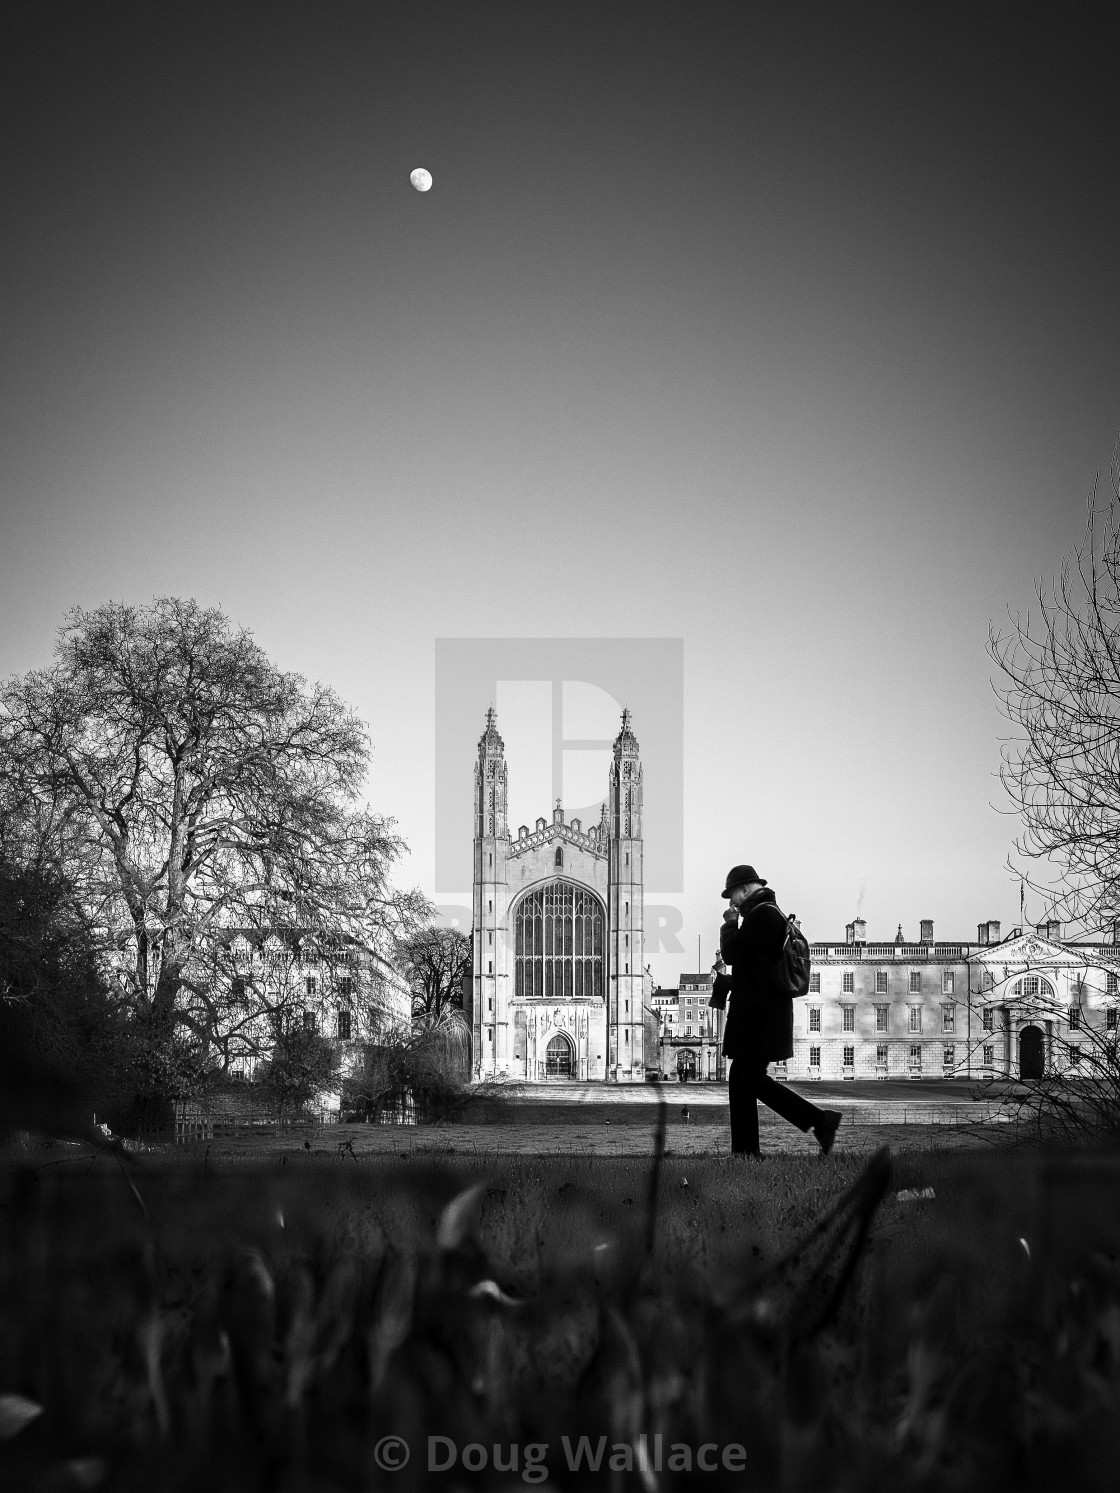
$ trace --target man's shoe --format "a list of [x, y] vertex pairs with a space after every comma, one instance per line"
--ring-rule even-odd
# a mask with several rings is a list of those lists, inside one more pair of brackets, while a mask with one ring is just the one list
[[822, 1155], [828, 1155], [832, 1148], [839, 1125], [843, 1117], [841, 1112], [822, 1110], [822, 1119], [811, 1129], [820, 1146]]

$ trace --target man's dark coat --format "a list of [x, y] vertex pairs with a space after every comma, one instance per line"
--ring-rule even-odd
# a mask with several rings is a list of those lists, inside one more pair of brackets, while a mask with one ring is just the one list
[[730, 997], [722, 1051], [728, 1059], [743, 1059], [751, 1066], [787, 1059], [793, 1055], [793, 997], [773, 990], [772, 972], [784, 944], [787, 928], [786, 919], [777, 906], [774, 892], [763, 886], [741, 905], [741, 923], [725, 922], [720, 929], [720, 947], [723, 960], [732, 966]]

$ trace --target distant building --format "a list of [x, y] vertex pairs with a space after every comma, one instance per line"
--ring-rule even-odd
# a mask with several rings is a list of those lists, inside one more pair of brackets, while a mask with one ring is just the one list
[[227, 929], [221, 939], [220, 981], [226, 986], [231, 1029], [222, 1036], [228, 1047], [230, 1076], [253, 1079], [260, 1062], [267, 1059], [278, 1021], [297, 1022], [337, 1043], [340, 1054], [340, 1077], [346, 1077], [356, 1065], [363, 1044], [411, 1026], [411, 996], [406, 980], [384, 953], [349, 936], [327, 940], [297, 929], [274, 930]]
[[980, 924], [976, 941], [935, 941], [932, 920], [922, 921], [918, 940], [905, 940], [900, 927], [893, 943], [867, 943], [862, 919], [847, 925], [844, 941], [812, 942], [811, 992], [795, 1002], [794, 1055], [787, 1063], [772, 1065], [775, 1075], [796, 1078], [1040, 1077], [1045, 1073], [1076, 1072], [1086, 1059], [1085, 1044], [1116, 1032], [1120, 937], [1104, 942], [1064, 942], [1058, 922], [1048, 922], [1029, 934], [1017, 927], [1002, 941], [998, 921]]
[[473, 1068], [476, 1079], [500, 1076], [536, 1082], [567, 1079], [644, 1082], [646, 1065], [644, 1001], [647, 985], [643, 947], [642, 763], [628, 710], [623, 712], [599, 823], [586, 829], [578, 819], [568, 821], [558, 800], [550, 815], [511, 836], [507, 821], [507, 767], [494, 709], [490, 708], [479, 744], [474, 776], [473, 962], [471, 1002]]
[[659, 1073], [672, 1080], [689, 1081], [722, 1081], [726, 1076], [727, 1063], [722, 1054], [725, 1013], [709, 1007], [713, 978], [710, 972], [681, 974], [677, 989], [656, 989], [649, 1003], [660, 1019], [657, 1060]]

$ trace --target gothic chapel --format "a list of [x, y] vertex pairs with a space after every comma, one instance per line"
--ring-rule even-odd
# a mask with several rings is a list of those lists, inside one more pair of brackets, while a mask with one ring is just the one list
[[513, 839], [507, 827], [507, 767], [493, 707], [479, 742], [474, 784], [473, 961], [473, 1068], [475, 1079], [643, 1081], [643, 969], [642, 767], [628, 709], [624, 710], [608, 776], [608, 791], [598, 825], [585, 830], [577, 818], [567, 823], [559, 799], [549, 821], [538, 817], [534, 830], [522, 825]]

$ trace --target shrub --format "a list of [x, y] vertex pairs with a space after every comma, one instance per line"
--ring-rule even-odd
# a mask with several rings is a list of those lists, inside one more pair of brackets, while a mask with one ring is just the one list
[[398, 1031], [364, 1047], [360, 1070], [343, 1082], [343, 1111], [354, 1117], [377, 1120], [382, 1111], [403, 1101], [412, 1101], [423, 1118], [443, 1118], [468, 1098], [469, 1056], [469, 1031], [461, 1011], [448, 1010], [437, 1020], [412, 1032]]
[[256, 1080], [259, 1087], [276, 1108], [277, 1117], [282, 1120], [306, 1108], [314, 1096], [327, 1086], [337, 1065], [337, 1057], [332, 1043], [314, 1029], [292, 1022], [277, 1032], [269, 1060], [261, 1066]]

